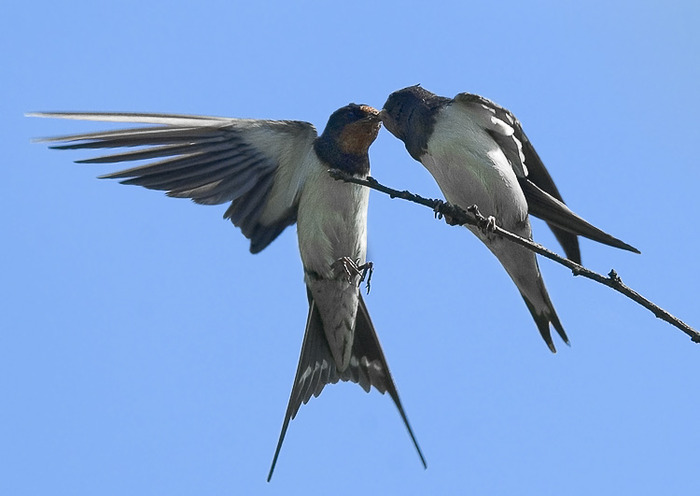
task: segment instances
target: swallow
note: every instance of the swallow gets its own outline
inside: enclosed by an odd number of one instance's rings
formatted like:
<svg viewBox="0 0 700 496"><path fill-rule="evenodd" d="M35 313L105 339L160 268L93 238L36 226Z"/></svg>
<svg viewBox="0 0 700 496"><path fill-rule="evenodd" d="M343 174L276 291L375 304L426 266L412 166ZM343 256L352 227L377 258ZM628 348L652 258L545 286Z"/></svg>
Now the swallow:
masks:
<svg viewBox="0 0 700 496"><path fill-rule="evenodd" d="M532 238L529 215L543 219L551 229L570 260L580 264L581 259L578 236L582 236L607 245L638 253L637 249L595 227L571 211L564 202L549 173L524 132L520 123L510 111L481 96L462 92L452 99L436 95L417 85L396 91L389 96L380 114L384 127L404 143L409 154L430 172L448 201L465 209L476 204L482 214L492 219L503 228L528 239ZM499 260L519 290L544 340L551 351L556 352L550 330L550 323L565 343L570 343L546 290L534 252L521 247L478 227L467 226L490 250Z"/></svg>
<svg viewBox="0 0 700 496"><path fill-rule="evenodd" d="M152 126L41 139L36 141L60 144L51 148L76 149L139 147L132 150L76 161L80 163L114 163L148 159L152 162L101 176L127 184L165 191L169 197L192 199L195 203L207 205L230 203L224 214L250 241L250 253L259 253L287 227L296 223L309 309L300 357L282 428L267 480L271 479L290 420L295 417L302 403L319 396L325 385L345 381L356 382L368 393L372 386L381 393L388 392L395 404L424 466L426 462L411 428L359 287L362 270L366 263L368 188L335 180L326 171L337 169L365 179L370 171L368 150L382 126L377 110L366 105L349 104L333 113L320 137L311 123L299 121L280 121L163 114L119 113L34 113L29 116L141 124Z"/></svg>

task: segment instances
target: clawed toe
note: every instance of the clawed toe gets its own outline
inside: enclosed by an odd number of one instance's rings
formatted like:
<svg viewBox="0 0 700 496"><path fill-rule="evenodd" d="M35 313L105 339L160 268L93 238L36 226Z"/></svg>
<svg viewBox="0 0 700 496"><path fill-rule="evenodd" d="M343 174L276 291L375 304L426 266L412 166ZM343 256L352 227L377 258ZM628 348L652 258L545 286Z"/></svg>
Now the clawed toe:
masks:
<svg viewBox="0 0 700 496"><path fill-rule="evenodd" d="M367 295L368 293L369 295L371 279L373 272L373 262L367 262L364 264L360 265L360 260L353 260L348 257L342 257L334 262L332 266L335 269L341 268L344 274L347 279L348 283L353 283L354 278L359 276L358 286L366 280Z"/></svg>

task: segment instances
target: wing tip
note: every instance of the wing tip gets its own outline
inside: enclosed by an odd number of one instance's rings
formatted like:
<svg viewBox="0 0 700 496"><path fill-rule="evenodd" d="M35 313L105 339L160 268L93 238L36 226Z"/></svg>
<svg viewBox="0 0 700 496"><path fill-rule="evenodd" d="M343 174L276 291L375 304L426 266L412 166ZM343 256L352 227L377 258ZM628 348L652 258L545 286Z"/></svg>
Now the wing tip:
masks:
<svg viewBox="0 0 700 496"><path fill-rule="evenodd" d="M640 250L633 246L626 244L625 245L624 249L626 249L626 250L636 254L642 254L642 252Z"/></svg>
<svg viewBox="0 0 700 496"><path fill-rule="evenodd" d="M583 233L583 237L587 237L592 240L616 248L628 251L637 254L641 254L641 251L635 247L613 236L601 231L607 238L607 239L596 238L584 235Z"/></svg>

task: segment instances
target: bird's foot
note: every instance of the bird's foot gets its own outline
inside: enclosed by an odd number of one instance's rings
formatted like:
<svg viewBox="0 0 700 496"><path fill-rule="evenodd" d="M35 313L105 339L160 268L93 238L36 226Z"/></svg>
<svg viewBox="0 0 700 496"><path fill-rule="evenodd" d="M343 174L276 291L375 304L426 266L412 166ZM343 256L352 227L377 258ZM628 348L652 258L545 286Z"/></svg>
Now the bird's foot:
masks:
<svg viewBox="0 0 700 496"><path fill-rule="evenodd" d="M452 226L460 224L454 220L453 217L443 212L449 204L441 200L433 200L436 202L434 208L433 207L435 218L440 219L444 219L447 224Z"/></svg>
<svg viewBox="0 0 700 496"><path fill-rule="evenodd" d="M332 264L334 268L341 268L349 283L353 282L354 278L359 276L358 286L367 279L367 292L369 295L371 279L373 271L373 262L367 262L364 264L360 264L360 259L353 260L348 257L342 257Z"/></svg>
<svg viewBox="0 0 700 496"><path fill-rule="evenodd" d="M366 280L366 293L369 294L371 285L371 278L373 274L373 262L369 261L371 262L367 262L359 267L358 268L362 270L362 274L360 278L360 284Z"/></svg>
<svg viewBox="0 0 700 496"><path fill-rule="evenodd" d="M334 262L332 267L335 269L341 268L349 283L352 283L355 277L359 276L358 287L366 280L366 285L367 295L370 291L371 278L373 273L373 262L367 262L361 265L359 259L353 260L348 257L342 257Z"/></svg>
<svg viewBox="0 0 700 496"><path fill-rule="evenodd" d="M486 231L492 233L496 231L497 223L496 225L496 220L494 216L487 216L485 226L482 228Z"/></svg>
<svg viewBox="0 0 700 496"><path fill-rule="evenodd" d="M477 226L486 234L493 233L497 230L497 225L496 218L492 215L485 217L479 210L478 205L472 205L466 210L470 213L474 215L477 221Z"/></svg>

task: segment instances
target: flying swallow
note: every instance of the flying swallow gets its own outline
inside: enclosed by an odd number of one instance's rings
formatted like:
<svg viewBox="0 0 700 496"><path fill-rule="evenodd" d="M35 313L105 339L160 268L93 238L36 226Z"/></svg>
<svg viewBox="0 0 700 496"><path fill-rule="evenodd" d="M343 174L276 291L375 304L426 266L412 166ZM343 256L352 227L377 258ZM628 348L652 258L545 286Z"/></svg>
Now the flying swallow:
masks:
<svg viewBox="0 0 700 496"><path fill-rule="evenodd" d="M528 214L543 219L549 226L570 260L580 264L579 235L615 247L639 253L637 249L595 227L574 213L567 207L547 170L524 132L520 123L510 111L479 95L460 93L453 99L438 96L416 85L396 91L389 96L380 115L387 130L403 141L409 154L430 172L448 201L465 209L476 204L483 215L494 218L499 226L528 239L532 236ZM552 352L556 352L550 331L550 323L565 343L569 341L546 290L534 252L505 240L494 234L475 227L467 226L497 257L518 288L543 338Z"/></svg>
<svg viewBox="0 0 700 496"><path fill-rule="evenodd" d="M365 179L370 171L368 151L381 126L377 109L364 105L350 104L332 113L323 133L319 137L312 123L297 121L278 121L163 114L117 113L35 113L30 116L144 124L153 126L49 138L37 141L60 144L52 148L63 149L133 147L137 149L79 161L83 163L111 163L149 159L158 160L100 177L120 179L122 183L166 191L168 196L191 199L196 203L208 205L230 203L224 215L250 240L250 252L258 253L271 243L286 227L296 223L309 307L308 317L299 362L281 432L268 477L270 481L290 421L312 396L319 396L325 385L345 381L356 382L368 393L373 385L381 393L388 392L397 408L424 466L425 461L402 406L385 357L359 289L359 280L366 256L368 189L357 185L334 180L327 172L331 167Z"/></svg>

